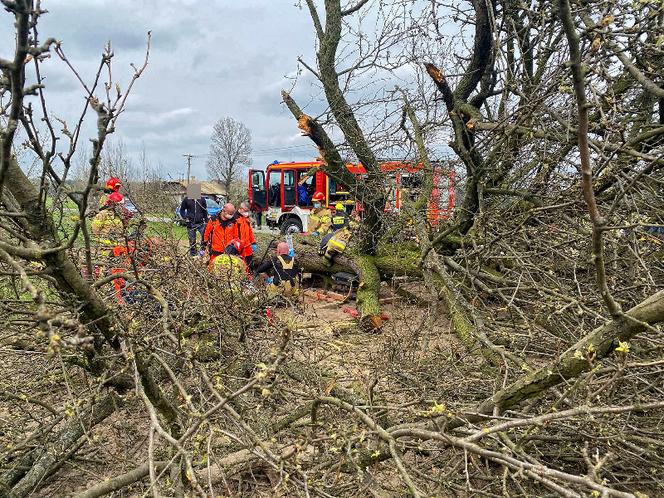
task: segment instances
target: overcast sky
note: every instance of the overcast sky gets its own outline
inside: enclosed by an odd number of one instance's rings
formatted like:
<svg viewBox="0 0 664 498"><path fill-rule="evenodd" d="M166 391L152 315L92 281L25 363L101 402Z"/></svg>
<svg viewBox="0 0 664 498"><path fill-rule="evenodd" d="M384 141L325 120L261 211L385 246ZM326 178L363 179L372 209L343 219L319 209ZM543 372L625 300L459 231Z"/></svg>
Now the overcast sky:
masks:
<svg viewBox="0 0 664 498"><path fill-rule="evenodd" d="M147 31L152 30L153 42L148 70L137 82L114 138L123 140L129 154L137 158L143 146L151 163L162 166L162 176L177 178L185 173L185 154L193 154L192 173L201 178L206 176L205 165L212 125L221 117L231 116L245 123L252 133L255 165L262 168L269 162L314 158L316 154L308 139L300 137L294 119L280 102L280 90L291 86L288 76L293 76L297 67L297 56L314 61L314 36L308 12L295 6L295 0L44 0L41 5L50 11L39 24L41 40L51 36L62 41L64 50L81 75L89 82L92 78L105 42L111 39L114 50L114 75L124 89L131 76L130 61L140 65L144 55ZM84 95L78 82L62 62L53 57L42 65L51 113L72 122L84 103ZM9 57L13 44L13 20L10 14L1 12L0 24L0 56ZM294 93L304 103L310 101L316 90L305 80ZM94 117L90 116L87 137L94 133Z"/></svg>

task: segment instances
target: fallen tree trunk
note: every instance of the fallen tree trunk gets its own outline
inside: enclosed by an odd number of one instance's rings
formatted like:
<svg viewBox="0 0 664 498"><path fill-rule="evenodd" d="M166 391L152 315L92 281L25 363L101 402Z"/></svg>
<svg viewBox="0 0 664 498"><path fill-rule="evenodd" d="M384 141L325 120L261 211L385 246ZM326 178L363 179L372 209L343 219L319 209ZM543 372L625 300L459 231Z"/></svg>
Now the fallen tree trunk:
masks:
<svg viewBox="0 0 664 498"><path fill-rule="evenodd" d="M596 361L611 354L618 345L616 341L627 341L645 330L650 326L664 321L664 291L660 291L629 310L623 316L595 329L562 354L555 362L520 379L495 394L479 406L477 411L481 414L491 414L496 409L501 412L537 395L562 382L571 379L592 368Z"/></svg>

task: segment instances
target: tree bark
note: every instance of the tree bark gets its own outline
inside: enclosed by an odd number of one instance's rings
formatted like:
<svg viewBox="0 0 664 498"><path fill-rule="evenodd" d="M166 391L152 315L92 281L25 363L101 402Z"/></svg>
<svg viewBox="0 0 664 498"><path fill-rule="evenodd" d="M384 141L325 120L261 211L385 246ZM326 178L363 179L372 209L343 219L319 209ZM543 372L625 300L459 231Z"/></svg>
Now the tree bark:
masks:
<svg viewBox="0 0 664 498"><path fill-rule="evenodd" d="M647 326L656 324L664 321L664 291L660 291L626 312L623 318L616 319L595 329L562 354L555 362L520 379L495 394L478 407L478 413L491 414L496 409L501 412L537 395L562 382L578 376L583 372L590 370L597 361L611 354L618 345L616 341L627 341L636 335L646 330Z"/></svg>
<svg viewBox="0 0 664 498"><path fill-rule="evenodd" d="M12 489L9 495L12 498L22 498L32 493L49 474L60 459L68 457L68 452L78 441L81 437L112 414L119 406L120 400L116 395L110 394L77 417L72 419L63 429L53 443L47 443L43 450L42 455L35 462L27 473Z"/></svg>

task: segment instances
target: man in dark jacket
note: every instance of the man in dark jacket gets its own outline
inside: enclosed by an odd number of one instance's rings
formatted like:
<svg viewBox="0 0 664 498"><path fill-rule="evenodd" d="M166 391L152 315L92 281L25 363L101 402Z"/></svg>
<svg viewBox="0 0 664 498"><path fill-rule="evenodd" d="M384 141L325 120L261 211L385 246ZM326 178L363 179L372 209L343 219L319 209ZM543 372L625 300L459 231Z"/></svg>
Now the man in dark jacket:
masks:
<svg viewBox="0 0 664 498"><path fill-rule="evenodd" d="M208 219L207 207L205 198L201 197L196 199L185 197L182 202L180 208L180 216L184 219L188 231L188 235L190 246L189 248L191 256L197 256L196 245L196 233L199 233L201 238L201 254L205 249L205 245L203 241L203 233Z"/></svg>
<svg viewBox="0 0 664 498"><path fill-rule="evenodd" d="M284 242L280 242L277 247L276 254L259 266L254 271L255 275L262 275L268 278L268 284L267 289L269 297L280 296L288 298L293 298L298 296L300 288L301 274L301 269L294 257L289 255L290 249L288 243Z"/></svg>

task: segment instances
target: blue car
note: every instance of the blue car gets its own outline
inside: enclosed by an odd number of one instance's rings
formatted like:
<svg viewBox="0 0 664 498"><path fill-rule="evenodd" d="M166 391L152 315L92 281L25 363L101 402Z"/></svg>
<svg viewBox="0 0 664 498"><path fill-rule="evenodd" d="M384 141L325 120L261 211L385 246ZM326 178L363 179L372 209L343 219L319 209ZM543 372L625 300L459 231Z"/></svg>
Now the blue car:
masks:
<svg viewBox="0 0 664 498"><path fill-rule="evenodd" d="M214 200L212 199L206 198L206 203L208 215L211 217L215 217L219 212L222 208L222 206Z"/></svg>
<svg viewBox="0 0 664 498"><path fill-rule="evenodd" d="M137 214L138 213L138 209L136 207L133 202L126 198L125 197L125 201L123 205L126 210L133 216Z"/></svg>
<svg viewBox="0 0 664 498"><path fill-rule="evenodd" d="M210 218L214 218L221 210L222 206L213 199L209 198L205 198L206 202L207 211ZM180 206L178 206L175 211L175 222L179 225L185 226L185 221L182 217L180 213Z"/></svg>

